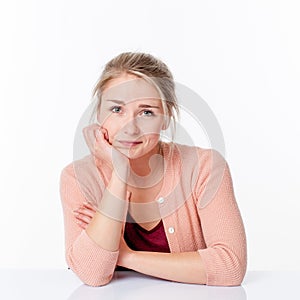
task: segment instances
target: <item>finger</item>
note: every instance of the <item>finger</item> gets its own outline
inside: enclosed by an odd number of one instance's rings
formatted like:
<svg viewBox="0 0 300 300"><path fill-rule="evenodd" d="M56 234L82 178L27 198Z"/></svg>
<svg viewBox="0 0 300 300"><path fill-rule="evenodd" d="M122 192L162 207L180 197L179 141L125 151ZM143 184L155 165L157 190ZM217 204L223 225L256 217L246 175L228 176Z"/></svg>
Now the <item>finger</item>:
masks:
<svg viewBox="0 0 300 300"><path fill-rule="evenodd" d="M100 129L103 134L103 136L106 142L110 145L112 145L109 140L108 130L106 128L102 127L100 128L102 129Z"/></svg>
<svg viewBox="0 0 300 300"><path fill-rule="evenodd" d="M104 128L102 127L99 129L97 129L96 136L97 141L102 140L109 143L108 131Z"/></svg>
<svg viewBox="0 0 300 300"><path fill-rule="evenodd" d="M111 143L109 141L108 130L102 126L96 124L96 126L91 128L94 130L94 137L96 137L95 143L103 143L107 145L107 144L111 146Z"/></svg>
<svg viewBox="0 0 300 300"><path fill-rule="evenodd" d="M82 131L84 136L86 137L90 137L91 133L92 133L98 128L100 127L96 124L91 124L91 125L84 127Z"/></svg>
<svg viewBox="0 0 300 300"><path fill-rule="evenodd" d="M105 139L108 140L108 133L107 129L106 129L102 127L101 126L101 131L103 134Z"/></svg>
<svg viewBox="0 0 300 300"><path fill-rule="evenodd" d="M92 127L88 133L89 134L89 138L91 142L93 145L94 147L95 145L101 138L100 134L99 136L100 131L99 130L99 126Z"/></svg>
<svg viewBox="0 0 300 300"><path fill-rule="evenodd" d="M76 220L77 225L81 228L84 229L86 229L87 225L87 224L79 220Z"/></svg>
<svg viewBox="0 0 300 300"><path fill-rule="evenodd" d="M77 220L82 222L88 224L90 223L91 219L90 217L82 214L78 214L77 216L76 214L76 218Z"/></svg>
<svg viewBox="0 0 300 300"><path fill-rule="evenodd" d="M94 216L95 212L94 210L87 208L80 207L77 211L79 214L85 215L92 218Z"/></svg>
<svg viewBox="0 0 300 300"><path fill-rule="evenodd" d="M83 206L92 210L95 212L97 211L95 207L91 204L87 202L83 202Z"/></svg>
<svg viewBox="0 0 300 300"><path fill-rule="evenodd" d="M87 212L88 215L92 217L93 217L97 210L95 210L97 209L88 204L88 206L87 206L84 204L81 208L83 209L83 213Z"/></svg>
<svg viewBox="0 0 300 300"><path fill-rule="evenodd" d="M88 216L92 218L95 215L96 211L95 209L90 207L83 206L79 208L78 211L80 213Z"/></svg>
<svg viewBox="0 0 300 300"><path fill-rule="evenodd" d="M84 128L83 129L83 134L86 142L90 149L93 149L94 145L96 141L96 132L100 127L100 126L96 124L92 124Z"/></svg>

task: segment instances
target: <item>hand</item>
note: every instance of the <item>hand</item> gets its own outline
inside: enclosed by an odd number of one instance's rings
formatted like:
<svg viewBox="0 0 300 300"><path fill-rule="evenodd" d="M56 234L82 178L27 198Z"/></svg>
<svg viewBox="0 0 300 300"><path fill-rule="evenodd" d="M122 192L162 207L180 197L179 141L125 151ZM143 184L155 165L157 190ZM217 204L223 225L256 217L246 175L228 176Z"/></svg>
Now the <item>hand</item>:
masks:
<svg viewBox="0 0 300 300"><path fill-rule="evenodd" d="M128 268L130 268L130 260L135 251L129 248L124 239L122 235L120 239L119 253L118 262L117 260L117 265Z"/></svg>
<svg viewBox="0 0 300 300"><path fill-rule="evenodd" d="M85 230L88 224L89 224L93 217L96 212L96 209L90 204L86 202L84 202L79 208L73 211L74 216L75 214L76 222L79 227Z"/></svg>
<svg viewBox="0 0 300 300"><path fill-rule="evenodd" d="M107 130L95 123L88 126L83 129L84 138L91 152L96 158L101 159L102 162L106 163L111 170L115 170L120 177L125 180L127 178L130 168L129 159L123 154L114 147L112 145L109 140L109 138Z"/></svg>
<svg viewBox="0 0 300 300"><path fill-rule="evenodd" d="M100 158L104 160L104 161L111 162L112 158L111 153L112 155L112 146L109 141L108 134L107 130L95 123L83 128L83 134L86 142L92 154L98 158Z"/></svg>

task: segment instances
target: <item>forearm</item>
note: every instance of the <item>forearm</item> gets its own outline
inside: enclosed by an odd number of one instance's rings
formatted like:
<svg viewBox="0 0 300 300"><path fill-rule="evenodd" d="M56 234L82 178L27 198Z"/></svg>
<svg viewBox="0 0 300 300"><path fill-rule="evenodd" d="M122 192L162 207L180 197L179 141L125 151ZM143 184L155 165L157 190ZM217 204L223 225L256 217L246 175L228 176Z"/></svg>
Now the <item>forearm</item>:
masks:
<svg viewBox="0 0 300 300"><path fill-rule="evenodd" d="M124 219L125 219L128 207L127 190L127 186L113 171L112 175L111 180L106 190L103 195L103 197L97 211L91 221L86 228L86 232L91 239L92 239L100 246L104 249L110 251L116 251L119 249L119 245Z"/></svg>
<svg viewBox="0 0 300 300"><path fill-rule="evenodd" d="M156 277L169 280L186 283L206 284L206 274L200 254L197 252L169 253L148 252L140 251L132 251L125 264L126 267L139 272Z"/></svg>

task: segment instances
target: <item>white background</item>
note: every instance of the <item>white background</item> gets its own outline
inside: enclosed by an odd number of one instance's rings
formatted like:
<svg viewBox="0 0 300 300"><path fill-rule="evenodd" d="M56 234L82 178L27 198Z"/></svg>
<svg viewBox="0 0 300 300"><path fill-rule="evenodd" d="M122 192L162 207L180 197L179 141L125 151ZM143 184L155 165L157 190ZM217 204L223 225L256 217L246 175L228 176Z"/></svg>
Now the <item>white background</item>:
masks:
<svg viewBox="0 0 300 300"><path fill-rule="evenodd" d="M92 90L105 63L114 56L124 51L141 51L150 53L160 58L168 64L176 80L197 92L209 105L214 112L222 128L226 146L226 158L230 166L237 200L244 220L248 242L248 270L300 269L300 203L299 160L300 146L299 139L300 127L298 122L300 93L299 85L300 81L299 2L290 0L146 1L78 1L72 0L32 1L11 0L0 3L1 53L0 57L1 107L0 114L1 146L0 166L1 232L0 267L34 267L65 268L63 218L59 194L59 178L62 168L73 160L73 141L78 122L90 102Z"/></svg>

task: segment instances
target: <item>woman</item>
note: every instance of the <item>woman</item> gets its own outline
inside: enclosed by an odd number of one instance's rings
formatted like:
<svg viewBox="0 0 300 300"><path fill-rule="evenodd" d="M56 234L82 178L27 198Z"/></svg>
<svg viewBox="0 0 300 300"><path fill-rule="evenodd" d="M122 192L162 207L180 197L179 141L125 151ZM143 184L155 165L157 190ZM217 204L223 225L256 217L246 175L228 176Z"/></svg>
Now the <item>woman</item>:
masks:
<svg viewBox="0 0 300 300"><path fill-rule="evenodd" d="M229 169L225 160L217 151L173 143L160 141L161 131L166 130L175 122L178 109L172 75L165 64L149 54L137 53L123 53L108 62L95 88L94 93L98 100L95 113L97 122L84 129L84 137L92 154L65 166L61 175L60 189L65 225L66 259L69 266L85 284L99 286L109 283L116 269L125 268L163 279L187 283L227 286L240 285L245 275L247 262L247 252L245 232L241 216L235 198Z"/></svg>

